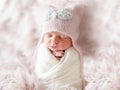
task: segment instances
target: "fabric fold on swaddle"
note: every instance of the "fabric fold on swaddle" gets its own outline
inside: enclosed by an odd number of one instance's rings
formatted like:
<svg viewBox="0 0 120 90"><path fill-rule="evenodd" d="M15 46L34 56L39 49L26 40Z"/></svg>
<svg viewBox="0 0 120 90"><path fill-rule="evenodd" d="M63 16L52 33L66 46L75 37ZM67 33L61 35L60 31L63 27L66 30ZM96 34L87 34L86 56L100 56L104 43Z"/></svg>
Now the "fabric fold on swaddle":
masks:
<svg viewBox="0 0 120 90"><path fill-rule="evenodd" d="M51 53L49 49L47 48L45 44L41 44L38 51L37 55L36 60L35 72L37 75L45 85L45 86L49 88L50 87L54 86L63 88L66 87L74 87L78 89L76 90L80 90L81 85L80 68L80 60L78 52L72 47L68 48L65 52L65 54L61 59L60 61L55 58Z"/></svg>

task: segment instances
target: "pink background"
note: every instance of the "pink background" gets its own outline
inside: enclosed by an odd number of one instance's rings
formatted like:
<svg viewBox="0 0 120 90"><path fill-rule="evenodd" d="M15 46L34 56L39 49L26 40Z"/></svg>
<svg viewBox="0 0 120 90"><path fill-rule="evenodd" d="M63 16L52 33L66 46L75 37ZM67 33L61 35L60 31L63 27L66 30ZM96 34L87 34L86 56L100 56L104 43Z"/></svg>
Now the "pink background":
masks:
<svg viewBox="0 0 120 90"><path fill-rule="evenodd" d="M85 62L84 65L85 79L89 82L87 86L86 85L86 90L120 90L120 37L120 0L87 0L83 2L82 3L86 5L85 9L85 13L81 27L80 43L83 51L83 57ZM40 1L38 0L0 0L0 60L3 61L9 61L20 60L25 62L29 62L31 60L28 58L32 57L35 48L40 35L40 24L39 20L40 18L39 14L40 10Z"/></svg>

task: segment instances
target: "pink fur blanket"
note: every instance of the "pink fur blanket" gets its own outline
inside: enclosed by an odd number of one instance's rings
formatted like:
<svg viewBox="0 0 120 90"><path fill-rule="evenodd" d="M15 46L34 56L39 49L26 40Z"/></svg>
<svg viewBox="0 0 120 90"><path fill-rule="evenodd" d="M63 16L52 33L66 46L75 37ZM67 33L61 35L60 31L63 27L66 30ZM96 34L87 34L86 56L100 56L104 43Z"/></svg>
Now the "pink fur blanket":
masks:
<svg viewBox="0 0 120 90"><path fill-rule="evenodd" d="M40 31L40 19L41 19L39 15L42 11L40 9L40 3L43 1L45 2L49 0L1 0L0 1L0 90L42 90L42 86L44 86L39 82L38 82L37 78L33 73L33 63L32 56L38 40L39 39ZM85 90L120 90L120 35L120 0L80 0L82 3L86 5L84 18L81 27L80 44L83 52L84 68L84 75L87 82L86 87L85 85Z"/></svg>

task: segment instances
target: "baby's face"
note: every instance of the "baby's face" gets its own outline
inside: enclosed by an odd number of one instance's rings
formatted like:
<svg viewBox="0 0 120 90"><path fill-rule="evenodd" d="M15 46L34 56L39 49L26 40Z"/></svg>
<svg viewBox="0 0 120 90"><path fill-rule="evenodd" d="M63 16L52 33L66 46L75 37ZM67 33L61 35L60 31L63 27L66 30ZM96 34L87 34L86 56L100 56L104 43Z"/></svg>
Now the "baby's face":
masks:
<svg viewBox="0 0 120 90"><path fill-rule="evenodd" d="M58 51L65 50L70 47L72 46L72 42L71 38L61 33L57 32L48 32L50 33L46 33L43 38L43 43L45 43L50 50L53 51Z"/></svg>

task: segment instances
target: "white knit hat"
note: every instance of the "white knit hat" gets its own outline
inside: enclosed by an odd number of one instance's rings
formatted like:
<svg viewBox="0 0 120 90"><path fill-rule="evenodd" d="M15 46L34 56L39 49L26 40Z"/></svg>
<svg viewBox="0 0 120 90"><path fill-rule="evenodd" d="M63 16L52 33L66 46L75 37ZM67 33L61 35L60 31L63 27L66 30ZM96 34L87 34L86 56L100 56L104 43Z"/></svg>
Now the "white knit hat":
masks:
<svg viewBox="0 0 120 90"><path fill-rule="evenodd" d="M41 34L39 45L41 42L44 34L48 32L54 32L52 31L59 32L60 32L71 37L74 49L75 48L80 54L81 52L80 47L77 43L78 38L80 33L80 25L83 14L83 6L82 6L77 2L71 2L63 3L62 1L58 1L56 0L56 2L60 5L55 5L51 4L51 2L44 5L42 6L44 6L44 10L42 14L43 17L41 18L43 18L42 27L41 26L42 30L42 36Z"/></svg>

